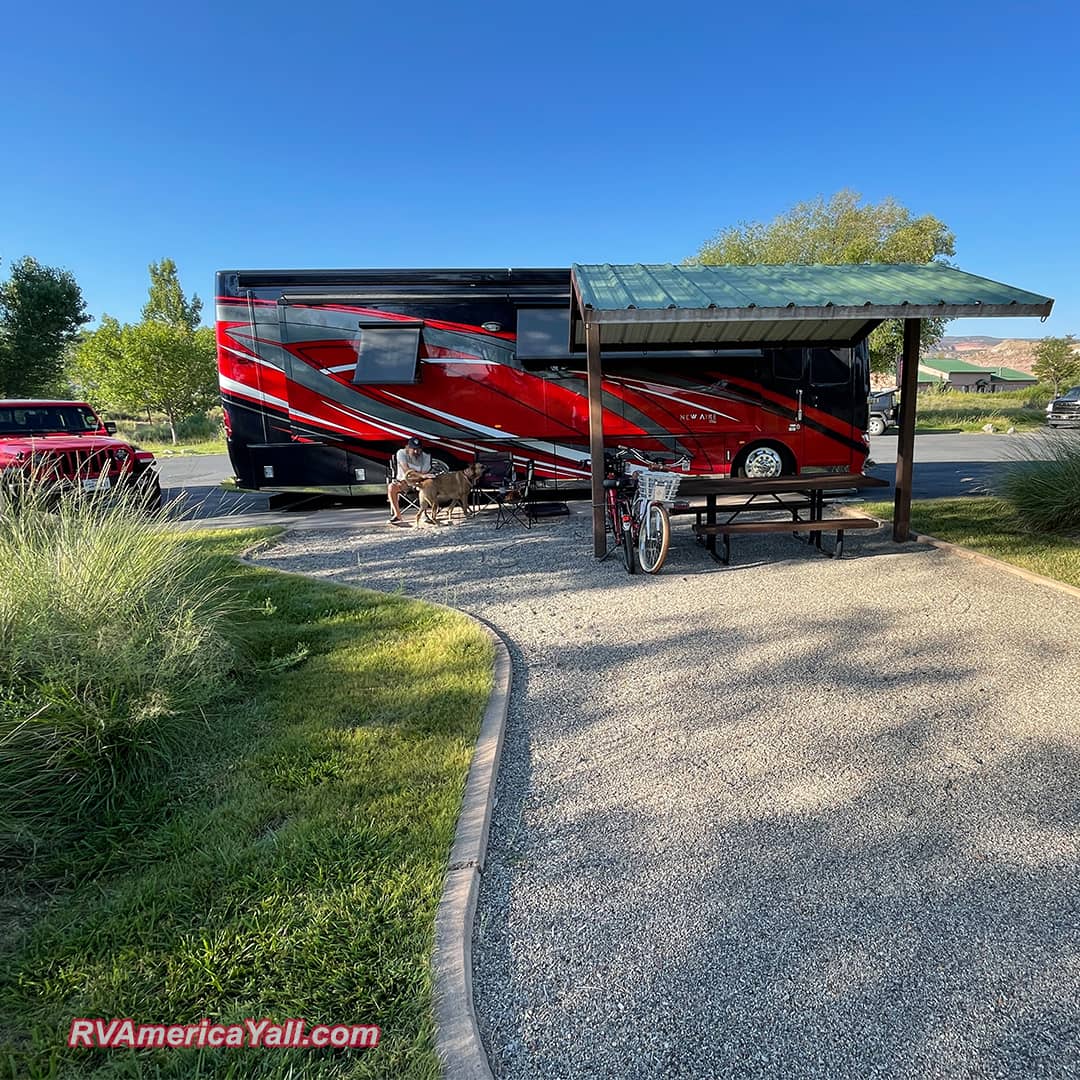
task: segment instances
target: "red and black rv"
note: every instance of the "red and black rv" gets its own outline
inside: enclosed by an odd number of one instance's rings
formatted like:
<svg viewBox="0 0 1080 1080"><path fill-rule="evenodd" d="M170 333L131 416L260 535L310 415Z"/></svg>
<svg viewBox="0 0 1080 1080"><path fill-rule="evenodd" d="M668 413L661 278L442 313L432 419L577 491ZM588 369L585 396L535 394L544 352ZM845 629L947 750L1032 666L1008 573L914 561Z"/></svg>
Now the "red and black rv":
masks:
<svg viewBox="0 0 1080 1080"><path fill-rule="evenodd" d="M511 451L518 460L534 460L538 482L587 486L588 412L584 356L569 349L570 270L501 270L376 270L224 271L217 273L216 307L219 374L231 462L242 487L277 491L308 490L355 496L384 490L387 460L409 436L416 435L452 469L472 460L477 449ZM604 354L603 404L605 441L650 451L690 455L692 472L765 476L790 473L862 471L867 453L869 371L865 343L855 347L797 347L666 352L655 350Z"/></svg>

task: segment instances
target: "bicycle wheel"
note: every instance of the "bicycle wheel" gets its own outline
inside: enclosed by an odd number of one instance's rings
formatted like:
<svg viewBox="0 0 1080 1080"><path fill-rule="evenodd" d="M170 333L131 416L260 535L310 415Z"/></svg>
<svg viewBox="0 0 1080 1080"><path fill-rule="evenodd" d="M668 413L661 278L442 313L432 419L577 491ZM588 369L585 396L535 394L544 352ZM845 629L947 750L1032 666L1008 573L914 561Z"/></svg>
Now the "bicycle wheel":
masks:
<svg viewBox="0 0 1080 1080"><path fill-rule="evenodd" d="M646 573L657 573L666 559L670 542L670 521L666 506L659 502L651 502L648 507L640 528L638 547L638 553L641 569Z"/></svg>

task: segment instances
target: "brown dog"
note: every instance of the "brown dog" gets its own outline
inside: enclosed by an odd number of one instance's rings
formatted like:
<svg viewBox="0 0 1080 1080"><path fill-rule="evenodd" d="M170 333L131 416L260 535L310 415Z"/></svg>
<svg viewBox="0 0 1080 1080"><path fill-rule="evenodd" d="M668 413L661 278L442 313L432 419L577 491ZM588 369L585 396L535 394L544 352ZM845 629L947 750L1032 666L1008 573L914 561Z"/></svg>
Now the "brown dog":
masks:
<svg viewBox="0 0 1080 1080"><path fill-rule="evenodd" d="M479 463L474 463L459 471L445 473L423 481L418 485L419 499L419 507L414 524L418 525L422 514L429 523L437 524L440 507L448 505L448 519L452 521L452 516L455 506L460 506L464 515L468 516L469 512L467 502L471 490L483 474L484 466Z"/></svg>

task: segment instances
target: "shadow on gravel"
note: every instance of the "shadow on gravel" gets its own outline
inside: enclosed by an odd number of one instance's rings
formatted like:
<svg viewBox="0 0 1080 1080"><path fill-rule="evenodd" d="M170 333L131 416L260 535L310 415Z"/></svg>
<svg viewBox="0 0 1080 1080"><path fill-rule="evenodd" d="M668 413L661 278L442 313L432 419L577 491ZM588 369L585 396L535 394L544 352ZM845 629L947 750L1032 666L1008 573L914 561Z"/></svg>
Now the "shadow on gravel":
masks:
<svg viewBox="0 0 1080 1080"><path fill-rule="evenodd" d="M634 984L618 1011L634 1018L633 1026L585 1033L620 1046L626 1062L649 1062L637 1076L1074 1076L1080 1074L1075 836L1076 810L1069 779L1080 764L1076 750L1048 740L1024 753L1009 754L990 767L969 767L928 780L926 756L934 750L912 748L861 770L859 791L826 807L732 815L704 838L698 874L657 893L646 883L667 876L663 852L636 851L632 876L616 885L631 907L599 904L590 917L605 922L634 957L618 982ZM667 930L673 894L693 917L677 942ZM1021 775L1051 782L1031 807L1032 793L1010 798L1009 789ZM826 784L810 769L801 788L818 801ZM661 821L638 821L637 834L663 832Z"/></svg>
<svg viewBox="0 0 1080 1080"><path fill-rule="evenodd" d="M832 564L843 566L882 556L908 555L919 559L933 553L927 548L917 544L895 545L884 527L878 532L847 536L844 558L832 561L804 542L787 535L734 538L731 566L724 566L713 560L685 526L674 527L668 559L659 575L627 574L619 552L610 552L604 560L594 559L591 539L581 520L567 522L539 524L530 530L516 529L495 530L485 519L451 526L396 529L384 525L358 526L354 534L339 541L331 558L335 566L350 567L348 580L356 585L371 582L374 588L400 588L409 593L438 588L442 602L469 607L476 597L510 593L519 601L556 599L585 590L630 591L654 590L662 597L666 582L691 576L735 574L783 565ZM287 548L280 557L292 565L297 553ZM271 549L261 560L272 566L279 557Z"/></svg>
<svg viewBox="0 0 1080 1080"><path fill-rule="evenodd" d="M540 748L547 778L542 791L531 790L530 748L522 724L503 761L520 775L500 787L499 817L477 935L478 1001L482 1030L498 1076L767 1077L1080 1076L1080 909L1076 894L1080 758L1076 740L1033 735L1053 720L1037 708L1024 724L986 702L999 689L984 668L934 664L950 645L929 629L905 652L870 612L859 618L826 618L805 626L783 661L768 630L720 620L710 628L723 643L723 659L710 674L690 652L701 630L661 615L638 626L648 654L630 642L596 644L529 660L557 667L560 732ZM649 653L688 658L649 677ZM632 697L649 694L649 710L633 710Z"/></svg>

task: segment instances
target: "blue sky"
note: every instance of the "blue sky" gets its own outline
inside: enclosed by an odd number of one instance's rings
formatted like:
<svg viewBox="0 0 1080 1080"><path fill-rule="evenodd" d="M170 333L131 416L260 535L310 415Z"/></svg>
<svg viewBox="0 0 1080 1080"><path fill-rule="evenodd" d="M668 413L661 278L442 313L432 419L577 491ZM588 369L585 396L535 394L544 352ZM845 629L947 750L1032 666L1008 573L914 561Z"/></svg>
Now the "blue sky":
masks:
<svg viewBox="0 0 1080 1080"><path fill-rule="evenodd" d="M939 215L956 233L958 266L1056 298L1051 320L971 320L953 323L950 331L1021 337L1079 332L1080 184L1080 14L1075 3L757 3L522 3L114 4L59 2L9 9L0 48L6 103L0 123L0 257L5 265L23 253L74 271L93 313L135 319L146 295L146 264L167 255L178 261L184 286L208 300L216 268L304 266L563 266L575 261L679 261L727 223L772 217L797 201L850 186L874 201L891 194L914 211Z"/></svg>

